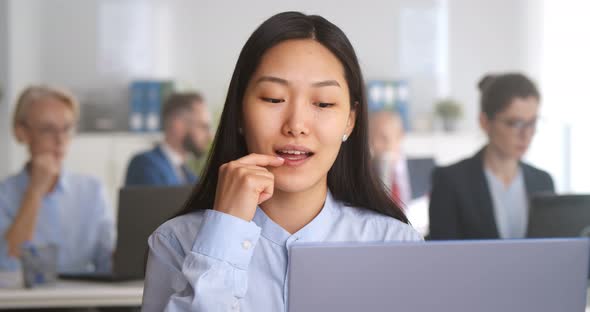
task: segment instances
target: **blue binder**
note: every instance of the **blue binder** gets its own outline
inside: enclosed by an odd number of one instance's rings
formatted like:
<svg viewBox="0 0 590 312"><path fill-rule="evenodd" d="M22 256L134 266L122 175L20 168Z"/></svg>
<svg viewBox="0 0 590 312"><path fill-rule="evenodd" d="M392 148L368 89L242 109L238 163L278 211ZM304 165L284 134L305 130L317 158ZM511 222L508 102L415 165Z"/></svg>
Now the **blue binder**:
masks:
<svg viewBox="0 0 590 312"><path fill-rule="evenodd" d="M144 131L145 127L144 118L144 110L146 98L146 81L133 81L130 87L129 120L129 130L133 132L140 132Z"/></svg>

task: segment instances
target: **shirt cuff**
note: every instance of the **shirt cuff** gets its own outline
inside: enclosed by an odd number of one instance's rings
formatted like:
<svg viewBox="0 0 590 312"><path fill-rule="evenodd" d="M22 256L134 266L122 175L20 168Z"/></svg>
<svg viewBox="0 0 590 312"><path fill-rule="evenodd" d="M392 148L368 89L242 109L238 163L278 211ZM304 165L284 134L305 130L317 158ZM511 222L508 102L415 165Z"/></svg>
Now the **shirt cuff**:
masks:
<svg viewBox="0 0 590 312"><path fill-rule="evenodd" d="M191 251L227 262L241 269L246 270L250 262L255 247L259 239L261 230L254 222L249 222L225 213L209 209L204 212L204 217Z"/></svg>

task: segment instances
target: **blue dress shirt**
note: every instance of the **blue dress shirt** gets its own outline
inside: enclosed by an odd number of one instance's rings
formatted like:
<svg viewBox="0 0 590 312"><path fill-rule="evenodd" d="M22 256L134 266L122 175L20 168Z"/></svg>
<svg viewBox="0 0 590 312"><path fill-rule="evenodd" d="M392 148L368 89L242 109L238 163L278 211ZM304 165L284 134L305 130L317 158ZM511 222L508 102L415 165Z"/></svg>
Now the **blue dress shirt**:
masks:
<svg viewBox="0 0 590 312"><path fill-rule="evenodd" d="M115 239L115 230L111 207L108 203L105 191L101 183L96 179L88 176L70 173L62 170L55 189L44 197L38 212L38 217L32 242L33 245L55 244L58 248L58 272L63 273L95 272L106 272L111 270L111 256L114 249ZM24 170L19 173L6 179L0 183L0 271L13 271L20 270L20 262L17 258L9 257L7 253L7 243L4 236L19 211L22 199L29 183L29 174Z"/></svg>
<svg viewBox="0 0 590 312"><path fill-rule="evenodd" d="M251 223L214 210L198 211L172 219L161 226L151 235L148 242L150 247L144 291L142 311L286 311L288 254L291 245L296 242L366 242L389 241L414 241L423 239L412 227L395 219L369 210L350 207L336 200L328 193L324 206L320 212L310 223L294 234L289 233L273 221L258 207Z"/></svg>

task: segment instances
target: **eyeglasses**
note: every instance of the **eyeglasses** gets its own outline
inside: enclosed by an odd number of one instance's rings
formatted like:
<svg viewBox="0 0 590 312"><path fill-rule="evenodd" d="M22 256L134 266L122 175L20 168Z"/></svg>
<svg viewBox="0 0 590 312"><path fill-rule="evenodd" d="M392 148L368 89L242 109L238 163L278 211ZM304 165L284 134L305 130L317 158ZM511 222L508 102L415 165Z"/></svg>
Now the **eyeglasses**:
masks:
<svg viewBox="0 0 590 312"><path fill-rule="evenodd" d="M51 125L47 125L36 127L34 127L25 122L22 122L22 125L31 130L39 134L40 137L44 139L57 138L68 138L72 137L75 133L76 129L75 125L67 125L63 127L58 127Z"/></svg>
<svg viewBox="0 0 590 312"><path fill-rule="evenodd" d="M538 119L536 118L528 121L520 119L501 119L497 120L499 121L505 126L511 130L511 131L520 133L527 130L536 130L537 125L538 123Z"/></svg>

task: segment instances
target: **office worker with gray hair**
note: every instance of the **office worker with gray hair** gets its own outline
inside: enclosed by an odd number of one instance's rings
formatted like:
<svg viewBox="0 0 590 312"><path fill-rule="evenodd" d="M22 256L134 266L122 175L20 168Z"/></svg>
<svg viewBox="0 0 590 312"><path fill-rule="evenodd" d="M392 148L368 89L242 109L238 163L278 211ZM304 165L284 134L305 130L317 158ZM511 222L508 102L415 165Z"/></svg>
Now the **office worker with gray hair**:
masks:
<svg viewBox="0 0 590 312"><path fill-rule="evenodd" d="M74 272L105 272L110 270L111 260L115 239L115 230L112 211L107 199L104 187L96 178L71 172L65 169L63 164L69 145L74 134L79 110L78 102L68 93L60 89L44 86L31 86L23 91L16 104L13 121L13 128L16 139L28 148L28 158L21 171L0 182L0 271L20 271L24 246L44 246L51 245L57 247L57 269L59 273Z"/></svg>

